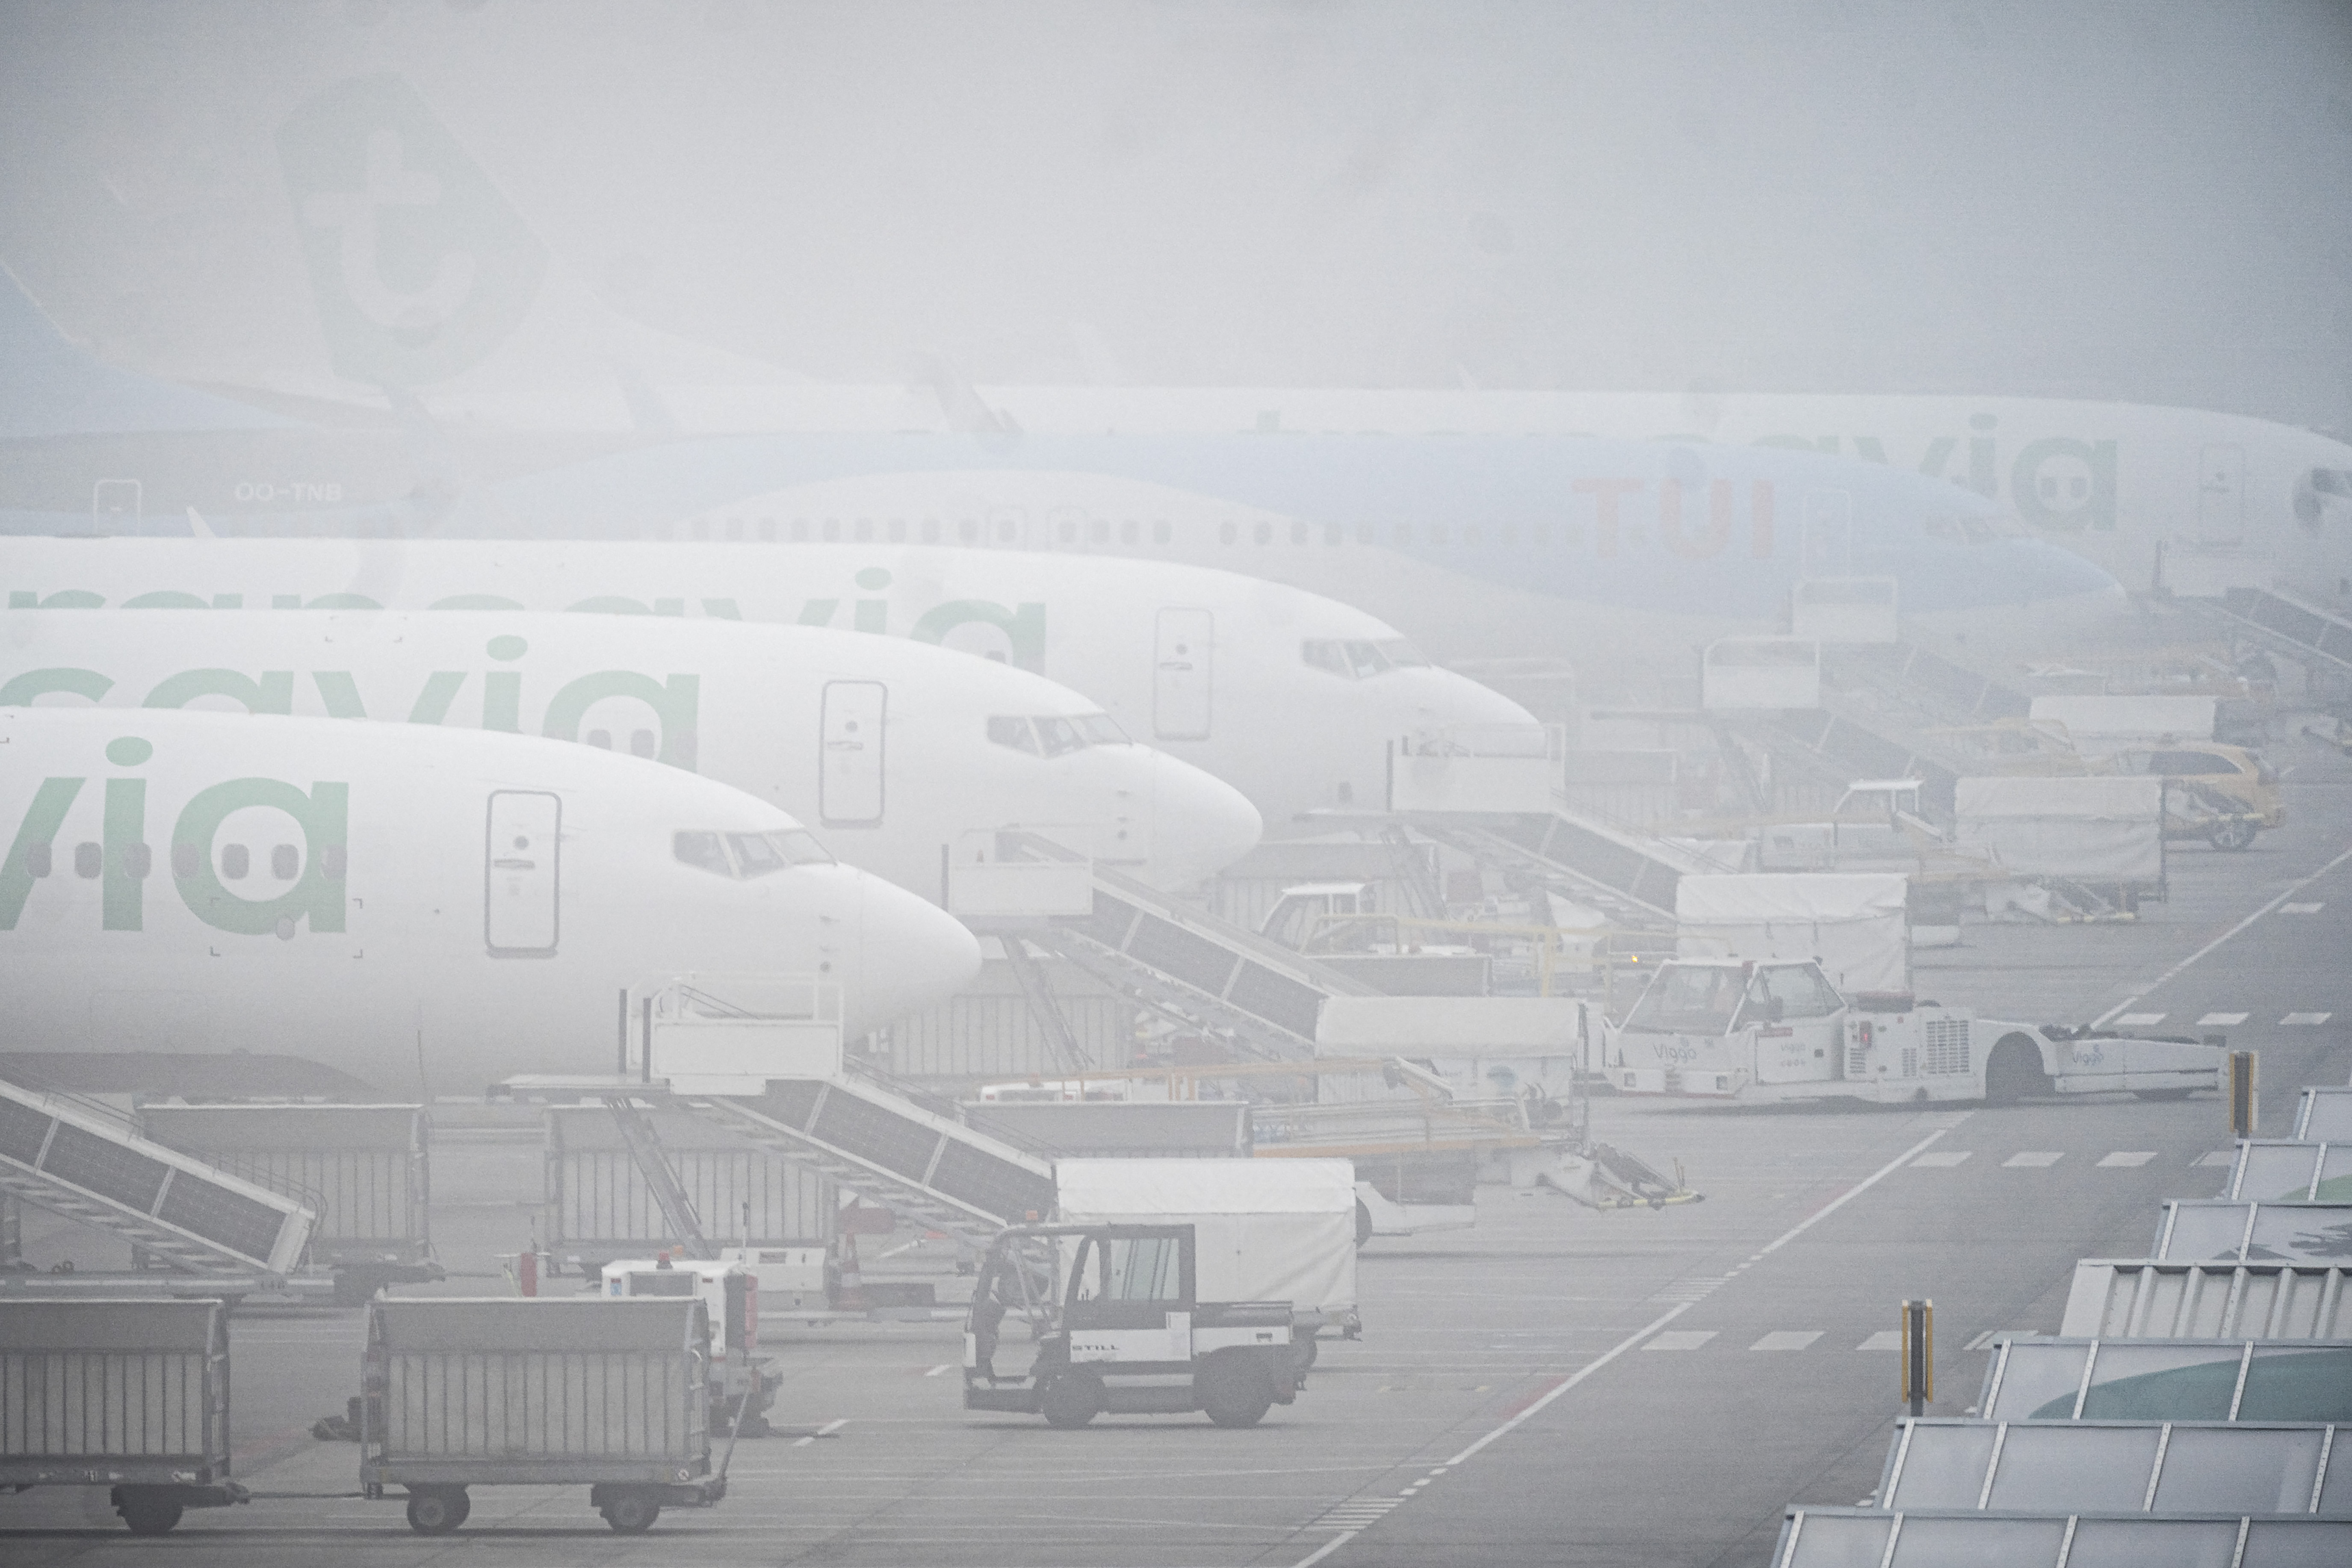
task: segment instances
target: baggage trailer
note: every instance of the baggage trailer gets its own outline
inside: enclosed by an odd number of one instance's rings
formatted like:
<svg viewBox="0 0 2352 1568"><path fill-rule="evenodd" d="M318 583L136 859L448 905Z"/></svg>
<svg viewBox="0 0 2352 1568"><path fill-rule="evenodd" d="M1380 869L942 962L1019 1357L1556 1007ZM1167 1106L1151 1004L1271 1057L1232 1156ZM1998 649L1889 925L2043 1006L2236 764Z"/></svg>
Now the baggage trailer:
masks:
<svg viewBox="0 0 2352 1568"><path fill-rule="evenodd" d="M387 1487L405 1488L407 1521L418 1533L442 1535L458 1529L469 1513L468 1489L475 1486L586 1484L593 1505L614 1531L637 1534L650 1528L665 1505L711 1506L725 1497L728 1452L714 1469L709 1415L710 1327L704 1302L693 1297L623 1300L583 1297L564 1299L382 1299L371 1304L363 1374L360 1479L364 1496L380 1500Z"/></svg>
<svg viewBox="0 0 2352 1568"><path fill-rule="evenodd" d="M20 1490L42 1485L108 1486L112 1505L134 1534L155 1535L172 1531L186 1510L247 1502L249 1494L231 1478L230 1384L226 1308L217 1300L86 1300L68 1301L0 1301L0 1486Z"/></svg>
<svg viewBox="0 0 2352 1568"><path fill-rule="evenodd" d="M2179 1099L2199 1089L2218 1089L2225 1051L2190 1039L2136 1037L2111 1031L1998 1022L1896 993L1840 994L1813 962L1675 961L1663 965L1622 1023L1597 1033L1598 1071L1622 1094L1668 1094L1751 1102L1838 1098L1879 1101L1980 1100L2002 1104L2034 1095L2128 1091L2147 1099Z"/></svg>

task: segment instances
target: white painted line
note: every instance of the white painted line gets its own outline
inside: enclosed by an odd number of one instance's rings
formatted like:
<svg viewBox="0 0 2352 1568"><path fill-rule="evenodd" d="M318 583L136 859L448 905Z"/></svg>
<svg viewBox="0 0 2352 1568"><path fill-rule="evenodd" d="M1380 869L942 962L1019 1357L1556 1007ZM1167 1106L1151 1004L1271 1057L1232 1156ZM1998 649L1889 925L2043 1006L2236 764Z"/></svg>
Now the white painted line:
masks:
<svg viewBox="0 0 2352 1568"><path fill-rule="evenodd" d="M1446 1466L1460 1465L1518 1426L1632 1348L1646 1341L1692 1307L1689 1301L1675 1306L1609 1349L1448 1460ZM1973 1113L1962 1112L1931 1132L1759 1250L1748 1260L1752 1262L1777 1250L1921 1153Z"/></svg>
<svg viewBox="0 0 2352 1568"><path fill-rule="evenodd" d="M1672 1331L1659 1334L1643 1346L1643 1351L1684 1351L1698 1349L1717 1336L1717 1331Z"/></svg>
<svg viewBox="0 0 2352 1568"><path fill-rule="evenodd" d="M1902 1337L1900 1330L1884 1330L1873 1333L1859 1345L1855 1347L1857 1351L1897 1351L1901 1349Z"/></svg>
<svg viewBox="0 0 2352 1568"><path fill-rule="evenodd" d="M2293 902L2282 904L2277 911L2282 914L2299 915L2315 914L2325 908L2324 900L2315 902Z"/></svg>
<svg viewBox="0 0 2352 1568"><path fill-rule="evenodd" d="M839 1418L818 1429L817 1436L830 1436L837 1432L848 1424L848 1418Z"/></svg>
<svg viewBox="0 0 2352 1568"><path fill-rule="evenodd" d="M2284 1027L2304 1026L2316 1026L2325 1024L2333 1015L2328 1012L2292 1012L2284 1016L2279 1022L2279 1026Z"/></svg>
<svg viewBox="0 0 2352 1568"><path fill-rule="evenodd" d="M1748 1347L1752 1351L1799 1351L1808 1348L1823 1335L1822 1331L1777 1331L1769 1332Z"/></svg>
<svg viewBox="0 0 2352 1568"><path fill-rule="evenodd" d="M876 1261L898 1256L922 1245L924 1237L918 1238L884 1251L877 1255Z"/></svg>
<svg viewBox="0 0 2352 1568"><path fill-rule="evenodd" d="M2041 1331L2007 1329L1996 1329L1980 1331L1962 1348L1969 1352L1990 1349L1996 1340L2004 1337L2015 1340L2021 1340L2046 1337Z"/></svg>
<svg viewBox="0 0 2352 1568"><path fill-rule="evenodd" d="M2161 1022L2167 1015L2163 1013L2126 1013L2112 1021L2119 1027L2141 1027L2153 1026Z"/></svg>
<svg viewBox="0 0 2352 1568"><path fill-rule="evenodd" d="M1312 1568L1355 1537L1360 1531L1355 1529L1349 1529L1335 1536L1318 1550L1293 1565L1293 1568Z"/></svg>
<svg viewBox="0 0 2352 1568"><path fill-rule="evenodd" d="M1909 1163L1912 1168L1948 1169L1960 1165L1971 1157L1971 1152L1951 1151L1935 1151L1921 1155Z"/></svg>
<svg viewBox="0 0 2352 1568"><path fill-rule="evenodd" d="M2126 1010L2132 1003L2160 987L2249 928L2261 918L2284 904L2293 895L2352 858L2352 848L2346 849L2317 870L2291 886L2240 922L2180 962L2095 1022L2095 1026L2104 1026L2110 1019Z"/></svg>
<svg viewBox="0 0 2352 1568"><path fill-rule="evenodd" d="M2059 1163L2064 1156L2062 1152L2024 1151L2014 1154L2003 1163L2003 1168L2048 1168Z"/></svg>
<svg viewBox="0 0 2352 1568"><path fill-rule="evenodd" d="M2233 1026L2244 1023L2250 1015L2244 1011L2235 1012L2210 1012L2197 1020L2197 1026Z"/></svg>
<svg viewBox="0 0 2352 1568"><path fill-rule="evenodd" d="M2116 1151L2103 1156L2095 1164L2100 1168L2133 1168L2145 1165L2155 1158L2155 1151Z"/></svg>
<svg viewBox="0 0 2352 1568"><path fill-rule="evenodd" d="M2192 1162L2192 1167L2226 1167L2233 1164L2236 1157L2234 1151L2228 1150L2208 1152Z"/></svg>
<svg viewBox="0 0 2352 1568"><path fill-rule="evenodd" d="M940 1376L953 1368L957 1363L939 1363L926 1371L923 1374L926 1378Z"/></svg>

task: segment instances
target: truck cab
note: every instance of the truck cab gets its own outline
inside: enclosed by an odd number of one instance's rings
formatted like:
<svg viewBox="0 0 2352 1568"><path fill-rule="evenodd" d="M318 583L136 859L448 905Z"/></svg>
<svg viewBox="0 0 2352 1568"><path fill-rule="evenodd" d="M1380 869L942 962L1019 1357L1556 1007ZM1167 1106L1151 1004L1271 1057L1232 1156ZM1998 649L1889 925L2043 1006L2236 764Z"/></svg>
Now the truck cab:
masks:
<svg viewBox="0 0 2352 1568"><path fill-rule="evenodd" d="M1079 1428L1100 1414L1205 1412L1219 1426L1253 1426L1274 1404L1292 1404L1300 1383L1291 1344L1292 1303L1286 1301L1203 1303L1196 1300L1197 1253L1194 1227L1188 1225L1018 1226L998 1235L978 1271L965 1333L964 1405L967 1409L1039 1414L1055 1427Z"/></svg>
<svg viewBox="0 0 2352 1568"><path fill-rule="evenodd" d="M1675 961L1664 965L1615 1033L1612 1079L1622 1087L1698 1094L1730 1094L1750 1084L1803 1083L1837 1077L1845 1002L1813 962L1758 963L1727 961Z"/></svg>

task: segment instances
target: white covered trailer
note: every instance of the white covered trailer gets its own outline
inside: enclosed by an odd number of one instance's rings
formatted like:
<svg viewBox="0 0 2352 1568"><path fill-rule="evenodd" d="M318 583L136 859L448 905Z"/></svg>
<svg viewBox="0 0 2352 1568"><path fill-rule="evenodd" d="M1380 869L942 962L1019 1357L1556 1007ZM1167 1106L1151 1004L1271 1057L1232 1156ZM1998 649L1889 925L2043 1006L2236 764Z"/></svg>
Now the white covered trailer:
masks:
<svg viewBox="0 0 2352 1568"><path fill-rule="evenodd" d="M2062 726L2076 751L2088 755L2105 755L2129 747L2164 741L2214 741L2219 700L2211 696L2175 695L2058 695L2036 697L2031 701L2031 721Z"/></svg>
<svg viewBox="0 0 2352 1568"><path fill-rule="evenodd" d="M1778 961L1815 960L1833 984L1844 992L1901 992L1909 987L1909 952L1906 924L1907 878L1897 874L1799 874L1685 876L1676 887L1677 952L1683 957Z"/></svg>
<svg viewBox="0 0 2352 1568"><path fill-rule="evenodd" d="M1984 854L2018 877L2048 877L2103 886L2160 887L2165 879L2164 780L2154 777L2074 776L2067 777L1968 777L1957 781L1955 799L1956 842L1959 849Z"/></svg>
<svg viewBox="0 0 2352 1568"><path fill-rule="evenodd" d="M2128 1090L2147 1098L2177 1098L2219 1086L2224 1052L2195 1042L2001 1022L1918 1001L1907 994L1842 995L1812 963L1677 960L1663 966L1622 1024L1601 1032L1597 1068L1619 1092L1678 1095L1750 1101L1843 1098L1885 1102L1983 1100L2006 1102L2034 1095Z"/></svg>

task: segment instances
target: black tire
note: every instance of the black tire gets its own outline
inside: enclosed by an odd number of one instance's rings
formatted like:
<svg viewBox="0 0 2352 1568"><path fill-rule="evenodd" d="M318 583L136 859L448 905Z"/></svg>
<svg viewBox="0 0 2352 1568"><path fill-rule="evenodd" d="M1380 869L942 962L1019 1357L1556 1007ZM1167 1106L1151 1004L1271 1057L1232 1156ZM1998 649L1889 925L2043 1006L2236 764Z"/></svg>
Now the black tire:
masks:
<svg viewBox="0 0 2352 1568"><path fill-rule="evenodd" d="M650 1492L626 1489L611 1496L601 1511L609 1527L617 1533L635 1534L648 1531L658 1518L661 1510L661 1500Z"/></svg>
<svg viewBox="0 0 2352 1568"><path fill-rule="evenodd" d="M2208 835L2209 840L2215 848L2229 851L2244 851L2254 842L2260 830L2258 824L2242 819L2230 819L2217 824Z"/></svg>
<svg viewBox="0 0 2352 1568"><path fill-rule="evenodd" d="M470 1511L469 1497L463 1487L424 1487L410 1490L405 1510L407 1521L413 1531L425 1535L450 1534L463 1525Z"/></svg>
<svg viewBox="0 0 2352 1568"><path fill-rule="evenodd" d="M116 1508L131 1534L145 1536L163 1535L173 1530L180 1521L184 1510L182 1502L166 1492L160 1495L146 1489L126 1489Z"/></svg>
<svg viewBox="0 0 2352 1568"><path fill-rule="evenodd" d="M2014 1034L1999 1041L1987 1062L1985 1100L1988 1104L2013 1104L2031 1094L2046 1092L2050 1085L2040 1063L2039 1051L2028 1037Z"/></svg>
<svg viewBox="0 0 2352 1568"><path fill-rule="evenodd" d="M1273 1405L1273 1376L1260 1355L1227 1352L1213 1356L1195 1379L1201 1406L1215 1425L1230 1428L1244 1428L1256 1425Z"/></svg>
<svg viewBox="0 0 2352 1568"><path fill-rule="evenodd" d="M1097 1375L1083 1371L1066 1371L1053 1377L1041 1391L1039 1410L1051 1426L1072 1431L1086 1426L1100 1413L1104 1403L1104 1388Z"/></svg>
<svg viewBox="0 0 2352 1568"><path fill-rule="evenodd" d="M1302 1373L1314 1366L1318 1359L1319 1339L1316 1333L1308 1332L1302 1338L1294 1338L1293 1350L1297 1366Z"/></svg>
<svg viewBox="0 0 2352 1568"><path fill-rule="evenodd" d="M1360 1197L1355 1203L1355 1244L1359 1248L1370 1238L1373 1233L1372 1220L1368 1207Z"/></svg>

